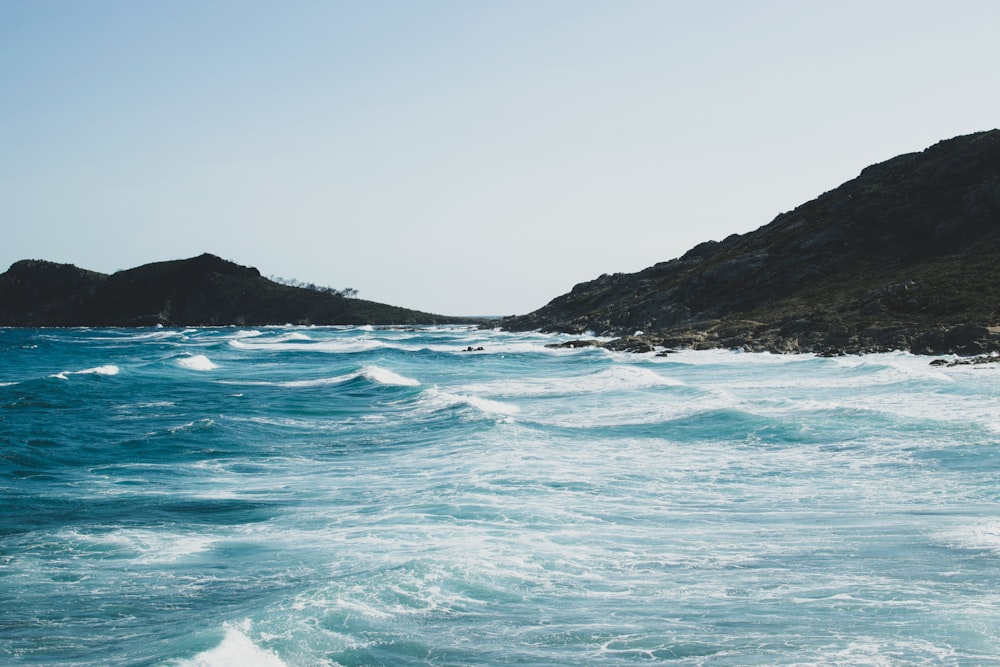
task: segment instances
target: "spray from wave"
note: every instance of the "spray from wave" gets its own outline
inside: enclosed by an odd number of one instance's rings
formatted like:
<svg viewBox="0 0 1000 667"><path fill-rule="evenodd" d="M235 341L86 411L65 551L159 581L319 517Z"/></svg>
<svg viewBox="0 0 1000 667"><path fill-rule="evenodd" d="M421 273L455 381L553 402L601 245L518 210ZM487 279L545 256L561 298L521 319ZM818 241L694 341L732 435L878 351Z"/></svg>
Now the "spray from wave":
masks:
<svg viewBox="0 0 1000 667"><path fill-rule="evenodd" d="M200 653L188 660L182 660L172 663L173 667L288 667L285 662L272 652L258 647L244 632L249 631L249 622L240 623L240 629L226 623L224 638L218 646Z"/></svg>

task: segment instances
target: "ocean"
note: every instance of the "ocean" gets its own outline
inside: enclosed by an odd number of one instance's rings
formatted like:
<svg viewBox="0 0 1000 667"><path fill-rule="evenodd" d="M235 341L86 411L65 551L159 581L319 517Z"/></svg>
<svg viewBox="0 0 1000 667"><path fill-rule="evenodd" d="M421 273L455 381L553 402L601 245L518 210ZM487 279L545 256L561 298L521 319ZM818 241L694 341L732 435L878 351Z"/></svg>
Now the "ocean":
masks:
<svg viewBox="0 0 1000 667"><path fill-rule="evenodd" d="M545 347L569 337L458 328L274 328L0 330L0 665L198 666L499 665L1000 665L1000 364L943 368L906 353L831 358L685 351L663 356Z"/></svg>

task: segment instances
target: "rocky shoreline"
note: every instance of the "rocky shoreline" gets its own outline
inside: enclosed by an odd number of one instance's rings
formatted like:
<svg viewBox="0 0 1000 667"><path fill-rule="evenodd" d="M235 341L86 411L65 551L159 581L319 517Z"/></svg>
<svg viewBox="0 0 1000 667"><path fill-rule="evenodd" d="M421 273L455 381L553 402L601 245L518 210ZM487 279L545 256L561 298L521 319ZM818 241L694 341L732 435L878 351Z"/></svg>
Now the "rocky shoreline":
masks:
<svg viewBox="0 0 1000 667"><path fill-rule="evenodd" d="M804 321L796 321L780 328L752 322L728 323L719 322L702 327L694 327L651 334L638 333L605 341L590 339L577 339L549 346L563 348L596 347L616 351L643 353L656 352L664 355L680 349L704 350L721 349L781 354L810 353L825 356L856 355L904 350L914 354L931 356L954 355L994 360L993 354L1000 353L1000 327L986 327L971 325L939 326L924 330L909 328L868 328L859 330L851 327L839 326L823 329Z"/></svg>

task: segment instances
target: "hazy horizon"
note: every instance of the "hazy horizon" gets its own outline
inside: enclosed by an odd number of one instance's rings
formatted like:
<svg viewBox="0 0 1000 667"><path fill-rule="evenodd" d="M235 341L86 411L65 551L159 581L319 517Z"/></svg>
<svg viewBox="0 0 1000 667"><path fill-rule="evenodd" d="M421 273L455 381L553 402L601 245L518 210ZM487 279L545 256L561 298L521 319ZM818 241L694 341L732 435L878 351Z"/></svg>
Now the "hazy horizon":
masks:
<svg viewBox="0 0 1000 667"><path fill-rule="evenodd" d="M631 272L678 256L698 243L756 229L784 212L852 178L870 164L1000 124L1000 94L991 83L1000 48L992 34L1000 6L990 2L851 2L829 7L777 2L688 5L671 2L348 3L344 2L75 3L0 1L0 217L6 224L0 271L21 258L46 259L106 272L209 252L275 276L358 291L361 298L452 316L524 314L600 273Z"/></svg>

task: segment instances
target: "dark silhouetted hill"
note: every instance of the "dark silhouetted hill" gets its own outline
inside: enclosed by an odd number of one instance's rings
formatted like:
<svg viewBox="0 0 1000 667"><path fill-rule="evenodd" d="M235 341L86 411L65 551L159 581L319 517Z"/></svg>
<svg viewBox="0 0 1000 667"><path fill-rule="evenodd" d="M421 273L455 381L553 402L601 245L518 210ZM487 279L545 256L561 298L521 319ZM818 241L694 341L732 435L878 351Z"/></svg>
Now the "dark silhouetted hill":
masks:
<svg viewBox="0 0 1000 667"><path fill-rule="evenodd" d="M468 319L436 315L316 290L279 284L261 276L257 269L239 265L210 254L204 254L194 258L153 263L108 275L82 269L72 265L38 260L21 260L0 276L0 326L175 326L301 324L330 325L355 325L432 324L468 322Z"/></svg>
<svg viewBox="0 0 1000 667"><path fill-rule="evenodd" d="M1000 131L994 130L945 140L921 152L902 155L864 169L858 177L749 233L698 245L683 256L631 274L606 275L581 284L532 313L503 320L501 326L513 330L540 330L625 336L616 346L641 350L657 346L835 353L905 349L925 353L955 352L969 354L1000 349Z"/></svg>

